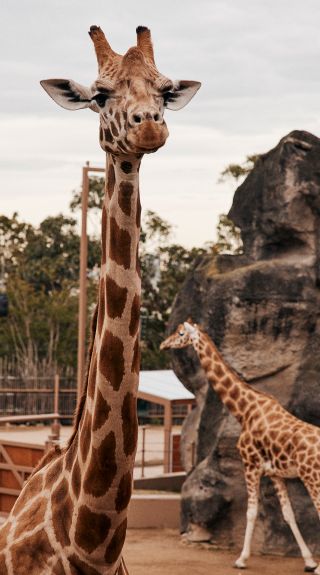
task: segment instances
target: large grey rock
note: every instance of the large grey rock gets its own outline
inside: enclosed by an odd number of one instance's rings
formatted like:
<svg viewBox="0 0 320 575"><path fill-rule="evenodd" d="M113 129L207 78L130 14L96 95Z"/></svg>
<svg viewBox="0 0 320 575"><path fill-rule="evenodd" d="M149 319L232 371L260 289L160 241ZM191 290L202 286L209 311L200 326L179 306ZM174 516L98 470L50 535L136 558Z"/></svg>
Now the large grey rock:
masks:
<svg viewBox="0 0 320 575"><path fill-rule="evenodd" d="M180 322L190 317L202 325L219 347L226 361L252 385L275 396L290 411L306 421L320 426L320 337L319 320L320 298L319 286L320 276L320 139L306 132L295 131L284 137L276 147L261 158L251 173L236 191L229 216L241 230L244 248L243 255L198 259L175 302L168 331L173 331ZM197 395L198 407L185 422L182 442L184 463L189 474L182 492L182 529L195 539L213 539L222 545L241 546L246 522L246 495L242 465L236 446L240 428L236 420L229 414L208 384L193 348L172 352L174 370L187 387ZM265 552L295 554L298 550L290 531L282 519L280 508L268 479L263 479L260 512L254 539L254 549ZM320 527L316 513L305 490L298 480L290 480L289 490L298 522L309 545L320 554ZM194 453L196 458L194 466L191 459Z"/></svg>

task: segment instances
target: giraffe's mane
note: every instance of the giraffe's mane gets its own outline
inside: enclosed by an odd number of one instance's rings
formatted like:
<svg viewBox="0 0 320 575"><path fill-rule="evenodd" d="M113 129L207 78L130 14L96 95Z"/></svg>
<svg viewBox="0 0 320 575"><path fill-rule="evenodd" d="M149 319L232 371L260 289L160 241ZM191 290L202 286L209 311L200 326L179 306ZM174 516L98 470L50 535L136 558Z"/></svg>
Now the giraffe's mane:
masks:
<svg viewBox="0 0 320 575"><path fill-rule="evenodd" d="M89 376L90 365L93 351L95 335L96 331L97 323L98 309L98 305L96 305L93 315L91 325L91 336L90 345L88 353L87 367L84 388L82 394L78 403L74 414L73 431L67 445L67 449L70 447L77 433L82 416L87 396L87 392Z"/></svg>

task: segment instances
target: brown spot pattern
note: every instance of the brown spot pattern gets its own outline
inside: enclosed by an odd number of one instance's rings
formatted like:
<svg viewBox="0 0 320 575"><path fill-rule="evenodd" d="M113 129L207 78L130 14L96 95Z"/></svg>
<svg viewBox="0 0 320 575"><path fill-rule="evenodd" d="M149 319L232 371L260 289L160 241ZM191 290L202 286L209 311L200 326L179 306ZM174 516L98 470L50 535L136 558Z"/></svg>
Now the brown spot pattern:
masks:
<svg viewBox="0 0 320 575"><path fill-rule="evenodd" d="M139 257L139 246L137 246L136 255L136 271L139 278L141 278L141 269Z"/></svg>
<svg viewBox="0 0 320 575"><path fill-rule="evenodd" d="M63 467L63 461L61 457L55 461L49 468L46 474L45 483L45 487L47 488L52 486L57 479L61 474Z"/></svg>
<svg viewBox="0 0 320 575"><path fill-rule="evenodd" d="M97 319L99 334L101 335L104 320L105 314L105 282L104 278L100 278L99 289L99 293L98 314L98 321Z"/></svg>
<svg viewBox="0 0 320 575"><path fill-rule="evenodd" d="M106 262L106 248L107 228L107 219L106 208L104 204L102 209L101 228L101 254L102 252L101 261L101 262L103 266Z"/></svg>
<svg viewBox="0 0 320 575"><path fill-rule="evenodd" d="M27 503L36 495L41 491L43 484L43 479L42 475L36 474L28 480L28 482L21 493L14 507L13 514L15 516L19 514L24 508Z"/></svg>
<svg viewBox="0 0 320 575"><path fill-rule="evenodd" d="M133 454L136 446L137 438L138 425L137 424L137 398L131 393L129 392L125 395L121 411L122 417L123 445L125 454L128 456Z"/></svg>
<svg viewBox="0 0 320 575"><path fill-rule="evenodd" d="M132 489L132 476L130 472L124 474L120 481L116 498L115 504L116 510L118 513L127 508L130 500Z"/></svg>
<svg viewBox="0 0 320 575"><path fill-rule="evenodd" d="M87 410L81 429L80 440L80 448L83 461L86 461L90 447L91 439L91 431L92 419L90 414Z"/></svg>
<svg viewBox="0 0 320 575"><path fill-rule="evenodd" d="M44 521L45 514L47 506L47 500L42 497L38 497L32 504L25 512L20 515L19 520L16 527L14 537L17 538L21 536L25 532L35 529L38 525Z"/></svg>
<svg viewBox="0 0 320 575"><path fill-rule="evenodd" d="M19 543L13 544L11 549L13 573L16 575L24 575L27 573L33 574L45 572L47 565L47 561L55 552L51 545L47 535L44 531L41 531L24 538L23 546Z"/></svg>
<svg viewBox="0 0 320 575"><path fill-rule="evenodd" d="M113 335L110 331L106 330L103 336L100 355L99 368L102 374L109 382L115 391L119 390L125 372L124 361L124 355L123 357L124 349L123 343L118 337Z"/></svg>
<svg viewBox="0 0 320 575"><path fill-rule="evenodd" d="M228 376L224 378L223 378L222 382L224 386L228 389L230 389L230 386L231 388L233 383L232 381Z"/></svg>
<svg viewBox="0 0 320 575"><path fill-rule="evenodd" d="M106 550L105 555L105 559L108 564L112 564L116 562L120 555L125 540L127 525L127 519L125 519L116 529L112 538Z"/></svg>
<svg viewBox="0 0 320 575"><path fill-rule="evenodd" d="M93 448L90 462L85 474L83 486L86 493L98 497L104 495L111 485L117 472L116 453L116 443L114 431L110 431L109 433L100 444L99 448Z"/></svg>
<svg viewBox="0 0 320 575"><path fill-rule="evenodd" d="M75 535L75 540L78 546L85 550L89 554L93 552L96 548L104 542L108 535L111 524L111 520L107 515L91 511L87 506L84 505L80 507L77 519Z"/></svg>
<svg viewBox="0 0 320 575"><path fill-rule="evenodd" d="M135 295L132 302L131 310L131 314L129 328L129 332L132 337L135 335L139 327L140 317L140 298L136 293Z"/></svg>
<svg viewBox="0 0 320 575"><path fill-rule="evenodd" d="M66 546L70 545L69 531L70 529L72 520L73 504L69 494L69 488L67 480L64 477L60 482L58 486L54 491L51 497L52 509L52 519L55 535L57 539L61 544L62 546Z"/></svg>
<svg viewBox="0 0 320 575"><path fill-rule="evenodd" d="M220 364L216 364L214 367L214 372L217 377L222 377L224 375L224 371L221 366Z"/></svg>
<svg viewBox="0 0 320 575"><path fill-rule="evenodd" d="M94 348L92 354L91 358L91 362L89 371L88 386L88 394L91 399L93 399L95 391L97 375L97 358L96 351Z"/></svg>
<svg viewBox="0 0 320 575"><path fill-rule="evenodd" d="M65 571L61 560L59 560L57 564L54 567L52 573L52 575L66 575L66 573Z"/></svg>
<svg viewBox="0 0 320 575"><path fill-rule="evenodd" d="M230 397L235 400L235 401L239 399L240 395L240 392L238 387L236 386L230 390Z"/></svg>
<svg viewBox="0 0 320 575"><path fill-rule="evenodd" d="M73 491L77 499L79 498L81 487L81 472L78 460L76 460L73 466L71 478L71 483Z"/></svg>
<svg viewBox="0 0 320 575"><path fill-rule="evenodd" d="M107 420L111 409L107 402L104 398L99 389L97 392L97 397L95 406L94 411L93 422L93 426L92 428L94 432L98 430Z"/></svg>
<svg viewBox="0 0 320 575"><path fill-rule="evenodd" d="M132 183L124 181L120 183L119 190L118 202L121 209L127 216L131 216L131 200L134 189Z"/></svg>
<svg viewBox="0 0 320 575"><path fill-rule="evenodd" d="M71 572L72 575L102 575L92 567L82 561L79 557L74 554L73 555L69 557Z"/></svg>
<svg viewBox="0 0 320 575"><path fill-rule="evenodd" d="M5 575L7 572L5 557L3 553L1 553L0 556L0 573L4 573L2 574Z"/></svg>
<svg viewBox="0 0 320 575"><path fill-rule="evenodd" d="M128 161L125 161L121 162L121 168L124 173L128 174L132 172L132 163Z"/></svg>
<svg viewBox="0 0 320 575"><path fill-rule="evenodd" d="M126 269L130 269L131 251L131 237L128 231L123 229L119 227L115 218L111 216L110 221L110 239L109 254L110 258L118 264Z"/></svg>
<svg viewBox="0 0 320 575"><path fill-rule="evenodd" d="M236 405L235 404L232 400L228 399L225 402L225 404L230 411L234 411L236 409Z"/></svg>
<svg viewBox="0 0 320 575"><path fill-rule="evenodd" d="M239 401L239 408L241 411L245 411L245 410L247 406L247 400L246 402L245 398L241 398Z"/></svg>
<svg viewBox="0 0 320 575"><path fill-rule="evenodd" d="M106 185L107 195L108 193L109 198L111 198L113 194L115 186L115 174L114 167L112 163L111 162L108 169L108 173Z"/></svg>
<svg viewBox="0 0 320 575"><path fill-rule="evenodd" d="M110 130L111 129L104 129L104 135L105 139L107 142L112 143L114 142L114 139Z"/></svg>
<svg viewBox="0 0 320 575"><path fill-rule="evenodd" d="M201 363L201 364L206 371L211 365L211 360L209 358L205 358Z"/></svg>
<svg viewBox="0 0 320 575"><path fill-rule="evenodd" d="M206 344L205 349L205 353L209 356L211 356L212 352L212 348L210 344Z"/></svg>
<svg viewBox="0 0 320 575"><path fill-rule="evenodd" d="M4 549L6 546L7 542L7 538L9 534L11 528L11 524L8 522L3 526L2 526L0 534L0 549ZM6 573L4 570L3 573ZM0 572L1 573L2 573L1 569Z"/></svg>
<svg viewBox="0 0 320 575"><path fill-rule="evenodd" d="M113 134L115 137L119 136L119 132L114 122L110 122L110 124L111 130Z"/></svg>
<svg viewBox="0 0 320 575"><path fill-rule="evenodd" d="M135 341L133 353L133 357L132 362L131 371L137 374L139 374L140 366L140 353L139 338L138 335Z"/></svg>
<svg viewBox="0 0 320 575"><path fill-rule="evenodd" d="M136 216L136 224L138 230L140 228L141 220L141 204L139 195L137 199Z"/></svg>
<svg viewBox="0 0 320 575"><path fill-rule="evenodd" d="M69 471L71 471L78 447L78 433L77 433L74 438L67 451L65 456L66 468Z"/></svg>
<svg viewBox="0 0 320 575"><path fill-rule="evenodd" d="M111 278L108 275L106 278L106 292L107 310L108 316L112 318L121 317L123 313L126 304L128 291L126 287L122 288Z"/></svg>

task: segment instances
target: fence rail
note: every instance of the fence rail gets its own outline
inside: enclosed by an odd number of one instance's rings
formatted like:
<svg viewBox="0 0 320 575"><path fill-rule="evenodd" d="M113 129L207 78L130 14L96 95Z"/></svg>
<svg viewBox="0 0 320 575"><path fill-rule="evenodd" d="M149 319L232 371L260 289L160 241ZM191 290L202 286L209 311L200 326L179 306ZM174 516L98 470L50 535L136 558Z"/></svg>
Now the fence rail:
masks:
<svg viewBox="0 0 320 575"><path fill-rule="evenodd" d="M53 377L29 377L25 379L11 376L0 376L0 416L36 415L56 412L68 419L72 417L75 410L77 398L77 393L76 384L74 378L56 375Z"/></svg>

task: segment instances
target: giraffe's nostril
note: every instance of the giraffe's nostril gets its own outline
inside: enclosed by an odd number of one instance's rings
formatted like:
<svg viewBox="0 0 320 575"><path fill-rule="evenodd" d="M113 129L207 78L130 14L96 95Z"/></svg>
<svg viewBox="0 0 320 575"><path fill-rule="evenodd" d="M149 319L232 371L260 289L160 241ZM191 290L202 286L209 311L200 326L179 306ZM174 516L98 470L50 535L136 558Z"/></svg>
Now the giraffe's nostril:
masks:
<svg viewBox="0 0 320 575"><path fill-rule="evenodd" d="M153 117L154 121L158 122L160 119L160 114L156 113Z"/></svg>
<svg viewBox="0 0 320 575"><path fill-rule="evenodd" d="M140 115L136 114L134 116L133 114L133 119L136 124L137 124L141 123L142 119Z"/></svg>

